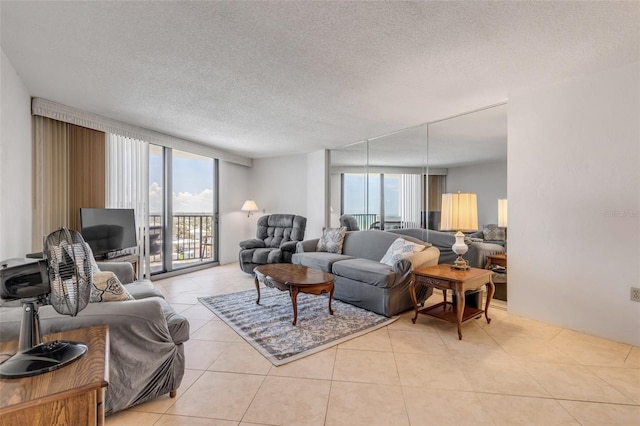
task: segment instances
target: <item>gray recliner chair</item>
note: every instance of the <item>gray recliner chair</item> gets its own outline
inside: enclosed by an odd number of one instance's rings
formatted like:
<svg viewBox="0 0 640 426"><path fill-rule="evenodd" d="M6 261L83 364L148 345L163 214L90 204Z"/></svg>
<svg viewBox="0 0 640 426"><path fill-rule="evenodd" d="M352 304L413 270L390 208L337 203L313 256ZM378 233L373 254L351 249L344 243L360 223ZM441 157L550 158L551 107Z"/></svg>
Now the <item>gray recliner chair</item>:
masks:
<svg viewBox="0 0 640 426"><path fill-rule="evenodd" d="M256 238L242 241L240 242L239 263L242 270L249 274L253 274L253 269L257 266L265 264L282 263L291 263L291 259L296 250L296 243L304 239L307 218L301 216L289 214L273 214L263 216L258 219L257 225Z"/></svg>
<svg viewBox="0 0 640 426"><path fill-rule="evenodd" d="M346 227L348 232L349 231L358 231L359 227L355 218L351 215L347 214L342 214L344 215L340 216L339 221L341 227Z"/></svg>

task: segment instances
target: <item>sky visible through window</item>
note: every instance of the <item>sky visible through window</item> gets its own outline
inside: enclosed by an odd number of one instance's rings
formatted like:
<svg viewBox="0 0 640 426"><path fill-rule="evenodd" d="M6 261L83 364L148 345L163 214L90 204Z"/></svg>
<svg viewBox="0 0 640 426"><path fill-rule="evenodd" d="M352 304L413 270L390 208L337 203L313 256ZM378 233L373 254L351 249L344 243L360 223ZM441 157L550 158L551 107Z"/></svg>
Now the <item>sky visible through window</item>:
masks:
<svg viewBox="0 0 640 426"><path fill-rule="evenodd" d="M213 172L214 160L210 158L175 150L173 150L173 211L175 216L184 213L213 213ZM162 148L157 149L150 149L149 168L150 184L149 203L151 215L161 214L162 210L162 178L163 174L162 159Z"/></svg>
<svg viewBox="0 0 640 426"><path fill-rule="evenodd" d="M344 213L349 214L380 214L380 174L369 174L369 209L366 208L365 189L366 175L362 174L353 174L349 173L344 175ZM400 193L400 175L384 175L385 215L388 217L399 217Z"/></svg>

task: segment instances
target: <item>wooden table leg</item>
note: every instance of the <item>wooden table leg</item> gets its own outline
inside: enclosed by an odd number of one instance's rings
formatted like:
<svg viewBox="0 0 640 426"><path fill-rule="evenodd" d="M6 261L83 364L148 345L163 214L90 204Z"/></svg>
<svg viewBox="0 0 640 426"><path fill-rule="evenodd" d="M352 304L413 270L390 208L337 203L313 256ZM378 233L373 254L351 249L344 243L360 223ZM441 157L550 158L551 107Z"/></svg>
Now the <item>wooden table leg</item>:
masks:
<svg viewBox="0 0 640 426"><path fill-rule="evenodd" d="M489 306L495 292L495 286L493 282L492 281L492 277L490 277L490 281L486 284L487 288L487 296L485 306L485 317L487 321L487 323L491 323L491 318L488 317L488 312Z"/></svg>
<svg viewBox="0 0 640 426"><path fill-rule="evenodd" d="M293 320L292 325L296 325L297 319L297 296L299 291L297 286L291 286L290 289L290 293L292 302L293 310Z"/></svg>
<svg viewBox="0 0 640 426"><path fill-rule="evenodd" d="M456 312L458 332L459 340L463 339L462 338L461 327L464 310L465 304L465 296L464 291L455 290L456 298Z"/></svg>
<svg viewBox="0 0 640 426"><path fill-rule="evenodd" d="M413 276L410 281L409 287L409 291L414 308L414 316L411 321L415 324L416 320L417 319L419 310L418 309L417 299L415 287L415 280Z"/></svg>
<svg viewBox="0 0 640 426"><path fill-rule="evenodd" d="M334 292L334 285L332 285L331 288L329 295L329 303L328 301L329 311L330 315L333 315L334 313L331 306L333 294Z"/></svg>
<svg viewBox="0 0 640 426"><path fill-rule="evenodd" d="M260 298L260 287L259 282L258 275L256 272L254 279L257 292L257 297L256 304L259 304Z"/></svg>

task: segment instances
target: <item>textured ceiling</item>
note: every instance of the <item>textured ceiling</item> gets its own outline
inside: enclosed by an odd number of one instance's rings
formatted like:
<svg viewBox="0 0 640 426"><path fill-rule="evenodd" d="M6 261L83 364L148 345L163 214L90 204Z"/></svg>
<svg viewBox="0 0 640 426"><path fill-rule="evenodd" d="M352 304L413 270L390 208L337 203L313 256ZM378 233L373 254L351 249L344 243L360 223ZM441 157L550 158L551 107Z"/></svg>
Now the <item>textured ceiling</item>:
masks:
<svg viewBox="0 0 640 426"><path fill-rule="evenodd" d="M336 147L507 100L509 92L637 61L640 54L640 2L291 2L95 2L1 2L1 46L31 94L118 120L209 145L252 159Z"/></svg>

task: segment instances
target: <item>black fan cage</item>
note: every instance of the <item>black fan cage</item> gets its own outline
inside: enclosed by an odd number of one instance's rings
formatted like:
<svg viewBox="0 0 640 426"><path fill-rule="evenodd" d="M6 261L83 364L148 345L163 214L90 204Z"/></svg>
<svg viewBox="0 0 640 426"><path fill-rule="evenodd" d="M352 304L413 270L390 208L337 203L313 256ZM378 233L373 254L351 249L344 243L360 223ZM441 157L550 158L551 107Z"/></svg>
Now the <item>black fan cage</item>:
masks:
<svg viewBox="0 0 640 426"><path fill-rule="evenodd" d="M74 316L89 304L92 282L92 273L89 249L79 232L65 228L61 228L47 236L44 245L44 251L48 264L49 279L51 288L50 303L58 313Z"/></svg>

